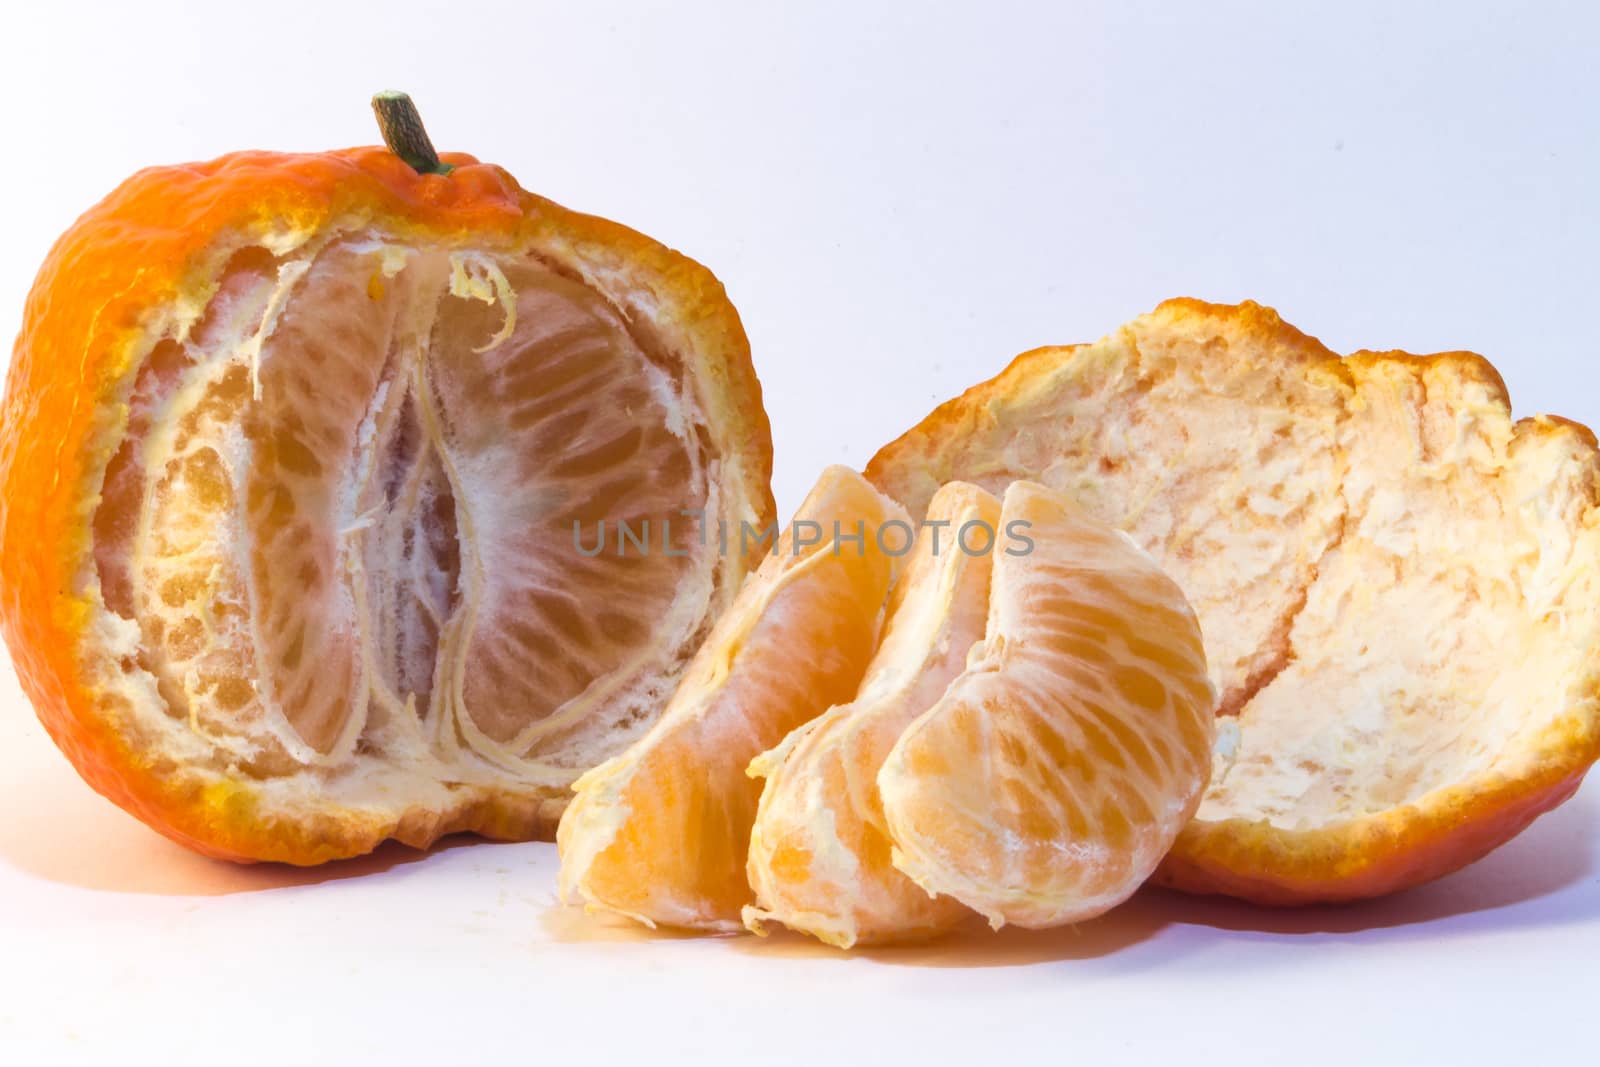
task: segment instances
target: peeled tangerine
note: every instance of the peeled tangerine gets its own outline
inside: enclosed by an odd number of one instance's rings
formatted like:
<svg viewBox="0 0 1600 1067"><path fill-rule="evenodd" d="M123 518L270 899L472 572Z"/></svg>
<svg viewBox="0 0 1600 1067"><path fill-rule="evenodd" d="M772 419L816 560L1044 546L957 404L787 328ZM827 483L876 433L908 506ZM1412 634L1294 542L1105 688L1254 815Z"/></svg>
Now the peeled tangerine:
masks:
<svg viewBox="0 0 1600 1067"><path fill-rule="evenodd" d="M1176 299L1093 344L1036 350L935 412L872 459L868 478L920 516L945 482L964 478L994 489L1024 477L1061 489L1144 546L1182 586L1203 625L1222 716L1208 791L1156 878L1178 888L1283 903L1367 897L1415 885L1477 859L1575 791L1600 749L1600 504L1600 452L1588 429L1554 417L1511 420L1507 390L1491 365L1471 353L1360 352L1343 359L1259 305L1222 306Z"/></svg>
<svg viewBox="0 0 1600 1067"><path fill-rule="evenodd" d="M23 685L48 731L92 786L173 839L214 856L310 863L365 852L389 836L420 847L453 830L517 839L549 834L577 775L641 734L743 577L745 555L720 552L699 530L771 522L770 440L743 330L711 273L644 236L524 192L505 171L456 153L439 160L413 121L387 130L406 158L377 147L314 154L240 153L203 164L142 170L86 214L54 246L29 297L0 418L0 619Z"/></svg>

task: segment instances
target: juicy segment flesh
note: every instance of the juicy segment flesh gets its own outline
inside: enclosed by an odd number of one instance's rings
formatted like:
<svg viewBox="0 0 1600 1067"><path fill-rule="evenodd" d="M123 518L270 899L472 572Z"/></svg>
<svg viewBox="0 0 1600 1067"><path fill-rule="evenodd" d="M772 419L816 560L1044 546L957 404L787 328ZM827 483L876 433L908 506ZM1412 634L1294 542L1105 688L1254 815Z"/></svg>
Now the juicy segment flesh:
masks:
<svg viewBox="0 0 1600 1067"><path fill-rule="evenodd" d="M895 868L876 783L877 772L904 728L935 703L966 664L968 651L984 638L991 566L1001 525L999 500L975 486L953 482L936 493L905 572L894 588L883 639L855 698L794 731L779 747L753 761L750 772L767 778L751 837L748 874L758 905L745 911L746 924L757 931L773 920L840 947L928 937L950 927L970 912L952 899L932 896Z"/></svg>
<svg viewBox="0 0 1600 1067"><path fill-rule="evenodd" d="M985 639L943 697L901 735L877 776L896 865L927 891L952 896L1000 925L1047 926L1091 918L1127 898L1150 875L1195 809L1210 771L1214 697L1196 618L1176 584L1124 535L1086 516L1064 496L1034 483L1016 482L1005 493L1001 524L1025 523L1032 551L996 557Z"/></svg>
<svg viewBox="0 0 1600 1067"><path fill-rule="evenodd" d="M93 529L101 590L130 650L124 670L153 678L169 714L186 724L218 768L263 777L310 771L351 782L372 762L434 780L566 784L583 768L576 755L610 732L623 737L676 675L704 626L716 562L683 510L713 508L695 402L674 381L670 363L601 296L530 254L422 246L370 234L337 238L282 259L254 247L235 253L195 322L147 357L130 398L128 435L111 463ZM647 549L617 538L619 519L637 535L649 523Z"/></svg>
<svg viewBox="0 0 1600 1067"><path fill-rule="evenodd" d="M581 776L559 827L561 897L654 924L721 931L741 929L741 909L752 900L745 872L747 848L762 783L745 774L750 761L804 722L855 693L874 649L895 560L881 550L878 529L904 514L851 470L835 466L824 473L769 556L746 584L692 662L671 702L651 730L627 750ZM861 542L834 540L835 523L847 534L864 533ZM882 544L897 545L898 532L886 531Z"/></svg>

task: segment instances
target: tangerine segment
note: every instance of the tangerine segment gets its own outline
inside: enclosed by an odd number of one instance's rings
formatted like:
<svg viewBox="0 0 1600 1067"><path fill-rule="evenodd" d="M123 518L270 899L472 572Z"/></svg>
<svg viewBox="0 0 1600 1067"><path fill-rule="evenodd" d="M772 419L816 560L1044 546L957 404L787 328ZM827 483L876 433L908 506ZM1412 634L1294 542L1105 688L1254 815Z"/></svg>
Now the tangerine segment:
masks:
<svg viewBox="0 0 1600 1067"><path fill-rule="evenodd" d="M948 895L984 914L993 925L1049 926L1092 918L1130 896L1151 873L1197 805L1210 770L1214 700L1197 622L1179 587L1124 535L1087 516L1064 496L1035 483L1017 482L1005 493L1001 521L1006 529L1025 529L1034 546L1021 554L1002 553L995 562L985 642L939 702L907 728L877 775L896 865L928 892Z"/></svg>
<svg viewBox="0 0 1600 1067"><path fill-rule="evenodd" d="M935 703L965 666L969 650L983 639L993 554L1000 549L1000 501L973 485L953 482L936 493L904 574L896 583L887 616L885 634L855 698L793 731L779 746L751 762L750 774L766 778L750 840L748 874L758 904L744 911L745 924L759 933L768 919L815 936L838 947L922 938L949 928L970 912L951 898L931 896L894 867L875 777L905 727Z"/></svg>
<svg viewBox="0 0 1600 1067"><path fill-rule="evenodd" d="M887 520L904 522L903 513L847 467L827 469L765 561L704 643L656 726L630 748L580 777L558 830L561 896L653 924L723 931L741 929L740 910L752 900L744 866L761 784L744 773L752 759L824 709L854 695L873 652L895 559L883 550L901 534L881 530ZM836 531L860 540L836 539Z"/></svg>
<svg viewBox="0 0 1600 1067"><path fill-rule="evenodd" d="M0 440L0 620L40 719L91 784L178 841L219 856L309 863L367 851L388 835L420 846L457 829L521 838L550 832L574 777L642 733L746 572L743 553L719 551L700 530L771 521L770 446L742 331L718 284L704 269L633 232L523 193L504 172L457 154L450 175L419 175L386 151L361 149L306 157L256 153L138 174L66 233L39 274L12 364Z"/></svg>

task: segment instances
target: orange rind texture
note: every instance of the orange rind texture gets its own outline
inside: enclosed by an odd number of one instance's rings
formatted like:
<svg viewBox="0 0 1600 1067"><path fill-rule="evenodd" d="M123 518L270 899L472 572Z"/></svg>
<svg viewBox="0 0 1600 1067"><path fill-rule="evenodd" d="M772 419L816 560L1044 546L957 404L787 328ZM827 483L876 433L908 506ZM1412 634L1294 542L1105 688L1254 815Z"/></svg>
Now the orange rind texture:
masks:
<svg viewBox="0 0 1600 1067"><path fill-rule="evenodd" d="M997 491L1018 478L1059 487L1147 549L1184 590L1198 614L1222 703L1210 787L1154 879L1168 886L1280 904L1365 898L1419 884L1474 861L1572 794L1600 752L1600 682L1590 653L1600 635L1600 452L1587 428L1553 417L1512 420L1504 384L1488 361L1469 353L1361 352L1343 359L1263 307L1172 300L1094 344L1036 350L938 410L872 458L867 476L919 515L939 484L962 478Z"/></svg>

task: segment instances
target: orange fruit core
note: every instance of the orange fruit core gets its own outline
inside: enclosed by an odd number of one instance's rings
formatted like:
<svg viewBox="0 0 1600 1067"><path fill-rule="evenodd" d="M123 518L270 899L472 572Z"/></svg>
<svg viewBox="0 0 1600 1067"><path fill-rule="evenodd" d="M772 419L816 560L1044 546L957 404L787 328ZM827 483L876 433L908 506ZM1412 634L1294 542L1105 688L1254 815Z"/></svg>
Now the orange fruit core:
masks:
<svg viewBox="0 0 1600 1067"><path fill-rule="evenodd" d="M566 783L588 763L594 737L652 712L662 682L699 642L717 558L696 517L716 507L695 400L674 376L671 360L593 290L535 256L484 253L373 237L341 238L282 259L255 245L235 254L192 324L148 354L132 388L128 431L110 463L93 525L95 566L132 691L148 680L166 711L208 742L208 757L260 776L351 764L376 751L399 773L465 781Z"/></svg>

